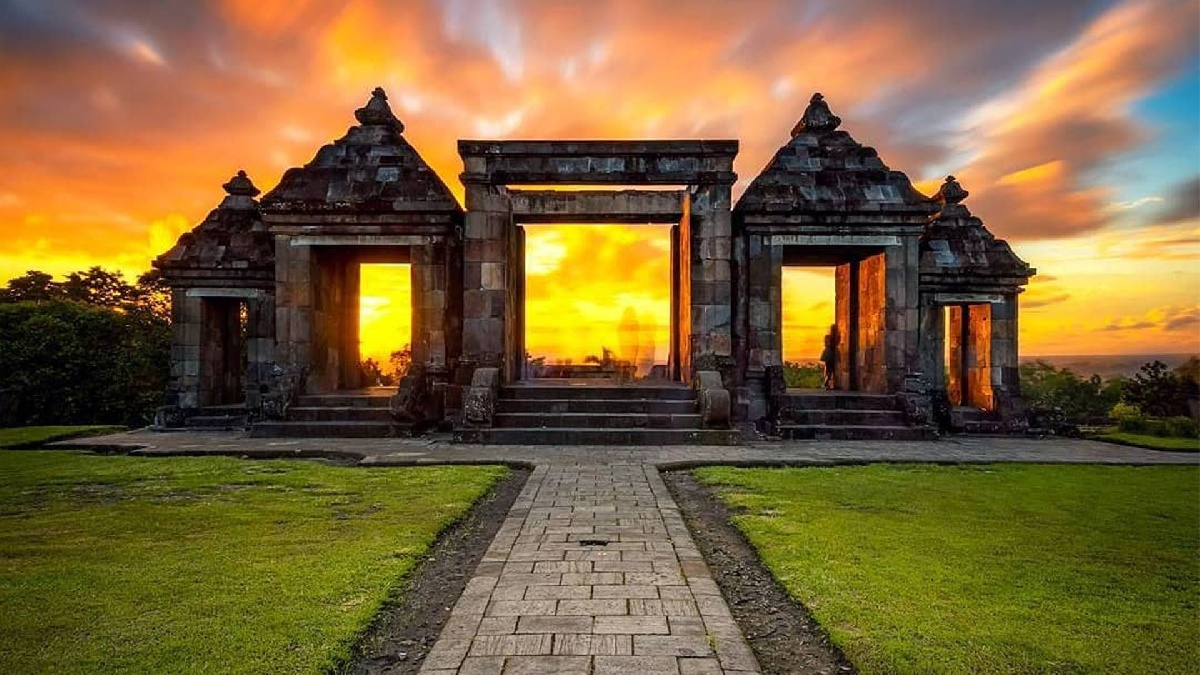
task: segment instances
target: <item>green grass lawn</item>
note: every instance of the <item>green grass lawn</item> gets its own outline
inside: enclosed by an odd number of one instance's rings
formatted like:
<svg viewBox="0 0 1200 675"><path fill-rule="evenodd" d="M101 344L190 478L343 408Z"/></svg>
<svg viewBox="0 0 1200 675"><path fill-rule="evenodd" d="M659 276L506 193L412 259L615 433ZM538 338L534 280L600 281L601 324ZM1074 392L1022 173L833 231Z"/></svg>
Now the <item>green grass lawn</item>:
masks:
<svg viewBox="0 0 1200 675"><path fill-rule="evenodd" d="M1200 439L1193 438L1161 437L1150 435L1119 432L1100 434L1094 438L1098 440L1139 447L1158 450L1200 452Z"/></svg>
<svg viewBox="0 0 1200 675"><path fill-rule="evenodd" d="M61 451L0 451L0 673L188 672L317 672L347 658L351 644L438 534L508 471L502 467L349 468L298 461L251 462L227 458L156 458L104 457Z"/></svg>
<svg viewBox="0 0 1200 675"><path fill-rule="evenodd" d="M43 426L0 428L0 448L27 447L42 445L56 441L85 436L95 436L124 431L125 427L115 426L93 425L79 425L77 426Z"/></svg>
<svg viewBox="0 0 1200 675"><path fill-rule="evenodd" d="M864 467L796 469L706 468L695 472L700 481L718 487L723 498L741 513L734 519L781 583L812 612L862 673L1200 673L1200 467L1119 467L1003 465L959 467L877 465Z"/></svg>

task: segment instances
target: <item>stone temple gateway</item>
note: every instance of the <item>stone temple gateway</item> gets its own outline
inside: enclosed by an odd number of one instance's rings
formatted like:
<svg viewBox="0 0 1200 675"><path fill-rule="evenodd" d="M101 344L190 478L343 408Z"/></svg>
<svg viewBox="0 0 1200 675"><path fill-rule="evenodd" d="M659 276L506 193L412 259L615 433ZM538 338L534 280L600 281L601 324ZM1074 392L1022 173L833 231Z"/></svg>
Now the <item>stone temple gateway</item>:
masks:
<svg viewBox="0 0 1200 675"><path fill-rule="evenodd" d="M966 209L966 192L951 176L933 198L920 194L903 173L889 169L874 150L853 140L817 93L787 141L734 204L736 140L459 141L466 208L408 142L381 89L376 89L345 136L319 149L311 163L287 171L278 185L263 196L242 171L225 185L227 196L207 218L155 261L172 289L173 336L171 401L159 414L159 427L249 425L255 435L392 435L441 427L470 442L735 443L751 428L796 438L917 438L938 430L1019 430L1025 422L1018 379L1017 298L1034 271ZM671 224L670 352L664 374L654 381L547 381L527 378L525 343L525 224L662 223ZM836 363L832 391L787 389L783 376L782 269L789 266L827 266L835 269ZM408 263L411 271L412 331L395 342L411 344L412 366L397 388L367 389L359 364L359 284L363 263Z"/></svg>

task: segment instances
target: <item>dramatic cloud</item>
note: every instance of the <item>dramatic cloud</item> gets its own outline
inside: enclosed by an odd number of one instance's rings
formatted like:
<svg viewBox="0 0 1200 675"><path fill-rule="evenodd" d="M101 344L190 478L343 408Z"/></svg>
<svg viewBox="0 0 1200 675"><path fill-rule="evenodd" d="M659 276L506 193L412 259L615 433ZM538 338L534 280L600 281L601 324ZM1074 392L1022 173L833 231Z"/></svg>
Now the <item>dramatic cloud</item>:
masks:
<svg viewBox="0 0 1200 675"><path fill-rule="evenodd" d="M945 173L956 173L972 193L968 204L999 235L1026 242L1112 232L1114 253L1176 256L1195 250L1195 227L1144 228L1133 235L1116 227L1122 213L1154 214L1152 203L1124 211L1113 208L1120 184L1105 171L1160 132L1136 115L1135 105L1196 61L1198 9L1187 0L1020 0L987 3L922 0L906 3L769 0L616 0L582 3L549 1L213 0L168 3L146 0L0 0L0 262L0 277L37 267L59 273L98 264L137 272L188 224L196 223L221 199L219 185L241 167L265 190L289 167L307 162L320 145L341 135L373 86L385 86L410 140L461 198L455 139L475 137L738 138L739 193L784 141L813 90L824 93L850 133L930 192ZM530 251L530 317L553 312L579 298L629 296L617 309L589 308L608 322L621 322L626 303L640 314L662 314L665 284L645 297L615 288L628 276L649 284L666 255L619 225L592 231L562 228ZM790 350L807 353L818 347L827 309L812 306L827 294L817 282L787 314ZM1068 309L1080 294L1065 286L1038 297L1032 290L1025 305ZM613 339L601 331L571 339L592 352Z"/></svg>
<svg viewBox="0 0 1200 675"><path fill-rule="evenodd" d="M1185 180L1172 188L1164 204L1164 208L1155 213L1153 224L1160 225L1170 225L1186 221L1195 224L1200 224L1200 175L1196 175Z"/></svg>

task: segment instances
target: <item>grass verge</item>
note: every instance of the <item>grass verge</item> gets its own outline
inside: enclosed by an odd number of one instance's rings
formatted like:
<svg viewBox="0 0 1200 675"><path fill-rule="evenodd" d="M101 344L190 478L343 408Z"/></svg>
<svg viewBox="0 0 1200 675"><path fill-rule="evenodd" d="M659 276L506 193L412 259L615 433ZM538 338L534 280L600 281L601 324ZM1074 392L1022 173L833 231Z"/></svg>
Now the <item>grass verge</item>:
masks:
<svg viewBox="0 0 1200 675"><path fill-rule="evenodd" d="M439 533L508 472L502 467L429 467L368 470L297 461L250 462L227 458L157 458L105 457L59 451L0 452L0 672L318 672L346 660L353 642Z"/></svg>
<svg viewBox="0 0 1200 675"><path fill-rule="evenodd" d="M126 427L99 425L79 425L75 426L40 426L0 428L0 448L15 448L36 447L58 441L81 437L102 435L124 431Z"/></svg>
<svg viewBox="0 0 1200 675"><path fill-rule="evenodd" d="M1200 439L1193 438L1161 437L1149 435L1120 432L1113 432L1097 435L1093 439L1118 444L1157 450L1174 451L1200 452Z"/></svg>
<svg viewBox="0 0 1200 675"><path fill-rule="evenodd" d="M741 512L734 520L790 595L805 604L862 673L1194 673L1200 652L1200 467L1120 467L1011 465L954 467L877 465L818 469L753 469L707 468L694 472L699 481L716 487L724 501Z"/></svg>

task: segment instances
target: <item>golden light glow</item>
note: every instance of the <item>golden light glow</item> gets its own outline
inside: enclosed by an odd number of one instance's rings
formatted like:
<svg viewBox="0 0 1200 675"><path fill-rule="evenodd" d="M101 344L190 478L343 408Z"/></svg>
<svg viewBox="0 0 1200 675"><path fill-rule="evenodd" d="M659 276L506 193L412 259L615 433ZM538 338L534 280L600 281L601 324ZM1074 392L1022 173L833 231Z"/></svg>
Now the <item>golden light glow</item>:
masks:
<svg viewBox="0 0 1200 675"><path fill-rule="evenodd" d="M812 92L822 91L851 134L930 195L950 172L971 192L967 206L1043 274L1022 297L1022 353L1153 352L1193 349L1197 333L1183 329L1200 293L1196 220L1158 225L1153 213L1170 205L1165 183L1130 193L1137 174L1164 170L1148 155L1120 174L1110 168L1167 138L1139 104L1179 76L1194 51L1196 3L1118 0L1089 16L1064 20L1064 3L1046 3L1041 19L1064 30L1018 36L1002 3L974 3L965 11L999 19L966 23L982 31L961 41L962 59L947 59L924 23L896 4L880 3L869 12L839 11L840 3L818 3L795 31L796 3L774 0L688 2L684 12L671 0L581 3L494 3L363 0L218 0L194 5L195 25L180 27L125 3L78 13L48 3L28 42L7 52L0 76L0 125L6 149L0 165L0 282L35 268L59 275L99 265L134 277L221 201L220 185L241 167L265 193L288 168L306 163L320 146L342 136L373 87L383 85L411 143L461 201L464 195L455 140L492 134L507 138L737 138L735 200L788 136ZM590 229L574 226L529 228L529 346L557 358L580 358L622 344L617 327L628 305L640 329L651 326L657 361L665 360L668 304L666 235L630 244L653 227L614 225ZM378 358L408 342L407 323L381 328L384 314L408 318L407 273L381 280L368 270L363 279L363 350ZM827 324L811 295L832 299L823 282L801 291L788 272L784 343L789 359L815 358L821 337L795 327ZM1011 68L982 84L960 76L959 64L1000 55ZM1030 59L1007 58L1019 43ZM929 127L914 137L912 119Z"/></svg>
<svg viewBox="0 0 1200 675"><path fill-rule="evenodd" d="M360 359L372 358L382 365L385 372L392 352L400 350L411 342L411 267L407 264L369 264L361 266L359 323L360 335Z"/></svg>
<svg viewBox="0 0 1200 675"><path fill-rule="evenodd" d="M526 227L526 349L533 357L546 356L549 363L568 361L581 364L588 356L599 356L605 347L622 359L637 363L666 364L670 331L670 225L554 225Z"/></svg>
<svg viewBox="0 0 1200 675"><path fill-rule="evenodd" d="M830 326L835 322L835 291L833 267L784 267L782 273L783 357L785 361L801 363L817 362L823 349L823 339Z"/></svg>

